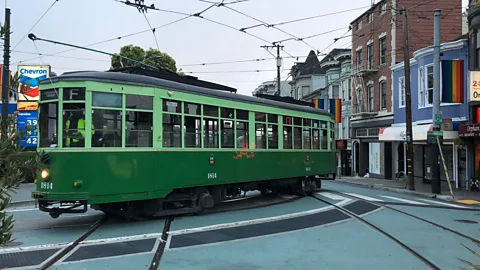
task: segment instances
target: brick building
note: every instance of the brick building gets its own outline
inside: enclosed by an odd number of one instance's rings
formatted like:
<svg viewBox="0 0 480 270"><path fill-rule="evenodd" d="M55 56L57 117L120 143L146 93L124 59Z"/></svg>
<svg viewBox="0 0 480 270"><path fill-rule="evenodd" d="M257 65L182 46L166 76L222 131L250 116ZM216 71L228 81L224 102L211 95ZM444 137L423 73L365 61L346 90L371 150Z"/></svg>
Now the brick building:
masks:
<svg viewBox="0 0 480 270"><path fill-rule="evenodd" d="M392 167L392 142L379 142L378 135L381 128L390 126L393 122L393 102L392 91L393 87L391 66L403 61L404 38L403 31L403 15L399 13L404 6L408 9L409 26L410 56L418 49L433 45L433 11L438 8L442 11L441 26L441 43L448 42L459 38L462 34L462 0L384 0L377 3L351 22L352 32L352 80L353 100L351 125L350 129L353 146L353 174L363 175L368 168L371 177L391 179L394 174ZM417 89L412 89L412 95L417 93Z"/></svg>

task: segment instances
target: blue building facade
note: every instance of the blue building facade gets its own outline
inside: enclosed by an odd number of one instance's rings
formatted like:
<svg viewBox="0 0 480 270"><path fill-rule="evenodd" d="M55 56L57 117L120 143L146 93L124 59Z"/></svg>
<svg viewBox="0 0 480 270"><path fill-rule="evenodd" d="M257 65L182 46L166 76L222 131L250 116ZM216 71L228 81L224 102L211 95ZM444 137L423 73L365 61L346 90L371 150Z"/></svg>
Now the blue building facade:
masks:
<svg viewBox="0 0 480 270"><path fill-rule="evenodd" d="M421 181L425 183L430 183L432 170L427 143L427 132L432 129L433 81L433 46L414 51L410 65L411 79L410 77L412 112L412 125L414 148L414 168L416 181ZM469 96L468 87L468 39L461 39L447 43L441 44L441 60L463 60L464 68L464 103L441 103L440 108L443 119L444 140L442 148L450 180L456 188L466 188L468 184L468 166L466 150L457 145L458 133L458 127L468 122L469 114L468 100ZM395 172L406 172L406 130L405 89L404 62L392 66L393 98L394 123L390 126L381 130L379 136L380 140L394 142L392 154L392 164ZM446 176L442 166L440 166L442 183L446 187ZM440 97L443 90L441 86Z"/></svg>

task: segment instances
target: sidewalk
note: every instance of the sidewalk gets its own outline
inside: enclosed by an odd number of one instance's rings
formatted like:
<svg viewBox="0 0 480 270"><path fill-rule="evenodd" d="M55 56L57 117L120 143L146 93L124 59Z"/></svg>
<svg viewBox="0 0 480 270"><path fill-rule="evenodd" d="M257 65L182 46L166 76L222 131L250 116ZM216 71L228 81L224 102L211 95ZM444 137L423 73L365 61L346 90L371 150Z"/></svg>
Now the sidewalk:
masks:
<svg viewBox="0 0 480 270"><path fill-rule="evenodd" d="M447 201L454 201L460 203L480 206L480 192L473 191L462 189L456 189L453 185L452 187L454 198L451 197L450 191L446 182L442 181L441 188L441 194L435 194L431 192L431 185L423 183L417 178L415 182L415 190L413 191L408 189L406 185L406 179L402 181L398 180L392 180L373 178L353 177L339 176L342 178L336 178L335 181L351 185L359 186L374 189L385 190L398 193L402 193L431 198L435 198Z"/></svg>
<svg viewBox="0 0 480 270"><path fill-rule="evenodd" d="M11 206L9 207L21 207L25 206L34 205L35 204L35 200L31 197L31 193L35 190L35 184L33 183L25 183L27 184L22 184L16 189L15 190L16 193L11 192Z"/></svg>

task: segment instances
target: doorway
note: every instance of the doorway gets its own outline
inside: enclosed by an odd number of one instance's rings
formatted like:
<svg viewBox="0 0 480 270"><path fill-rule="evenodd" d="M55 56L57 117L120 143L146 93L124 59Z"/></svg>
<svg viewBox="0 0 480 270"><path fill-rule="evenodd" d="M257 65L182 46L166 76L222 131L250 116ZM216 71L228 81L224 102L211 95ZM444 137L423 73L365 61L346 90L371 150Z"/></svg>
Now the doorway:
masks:
<svg viewBox="0 0 480 270"><path fill-rule="evenodd" d="M355 176L359 174L359 167L360 163L359 158L360 154L359 147L360 146L358 142L354 142L354 162L355 166L354 167L355 173L354 177Z"/></svg>
<svg viewBox="0 0 480 270"><path fill-rule="evenodd" d="M405 160L405 150L404 145L403 143L399 143L397 149L397 173L399 172L403 172L405 175L405 166L404 168Z"/></svg>

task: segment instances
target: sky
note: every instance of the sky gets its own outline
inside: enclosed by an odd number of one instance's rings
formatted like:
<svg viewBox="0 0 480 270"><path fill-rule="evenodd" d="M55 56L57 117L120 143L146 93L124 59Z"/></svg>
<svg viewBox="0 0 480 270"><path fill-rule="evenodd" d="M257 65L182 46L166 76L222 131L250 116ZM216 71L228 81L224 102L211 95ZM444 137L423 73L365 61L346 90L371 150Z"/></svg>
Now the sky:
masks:
<svg viewBox="0 0 480 270"><path fill-rule="evenodd" d="M110 56L94 52L78 49L50 56L45 55L61 52L73 48L43 41L32 41L25 35L32 33L41 38L82 46L113 39L114 40L86 47L111 53L118 53L122 46L132 44L146 49L151 48L159 49L173 57L177 66L189 75L195 76L202 80L210 81L236 88L239 94L251 95L252 91L263 82L276 79L276 63L274 59L223 64L211 64L213 63L272 58L277 49L268 51L260 46L269 45L273 42L291 38L290 34L299 38L331 32L304 40L307 44L301 41L289 40L281 43L284 47L281 56L289 58L283 58L281 73L282 83L286 80L291 67L298 60L303 62L312 48L326 54L333 48L350 48L351 42L350 32L346 34L350 22L363 13L373 0L338 0L334 1L318 0L247 0L222 7L213 6L201 14L205 19L190 17L155 30L155 37L151 31L130 35L150 28L149 24L155 28L186 17L186 15L153 10L146 12L146 17L135 8L114 0L5 0L6 6L11 9L11 70L16 70L18 64L36 64L51 65L51 70L59 75L64 72L76 70L108 70L110 66ZM157 9L193 14L209 8L212 4L198 0L143 0L146 5L154 4ZM268 24L274 24L331 13L335 14L316 18L279 25L277 29L272 27L258 26L245 31L259 38L237 31L239 29L260 24L252 17ZM346 38L340 39L330 47L334 39L345 34ZM227 3L242 0L223 0ZM467 0L462 0L464 7L468 5ZM209 20L225 24L220 25Z"/></svg>

